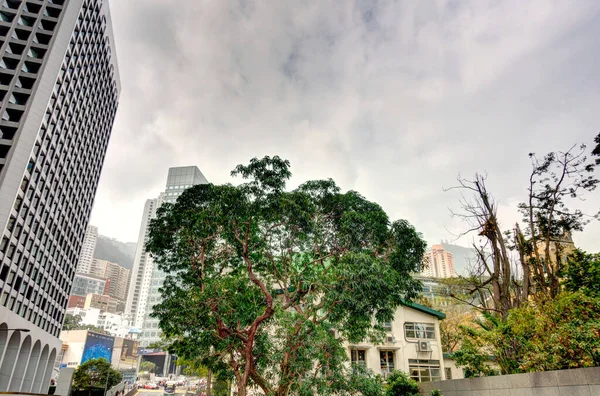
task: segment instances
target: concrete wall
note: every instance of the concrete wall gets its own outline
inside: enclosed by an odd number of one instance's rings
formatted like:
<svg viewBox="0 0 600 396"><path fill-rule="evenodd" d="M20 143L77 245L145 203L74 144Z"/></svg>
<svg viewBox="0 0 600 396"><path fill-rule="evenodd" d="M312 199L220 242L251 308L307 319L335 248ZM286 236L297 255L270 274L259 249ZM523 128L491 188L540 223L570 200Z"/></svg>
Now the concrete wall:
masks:
<svg viewBox="0 0 600 396"><path fill-rule="evenodd" d="M595 396L600 395L600 367L588 368L519 374L489 377L421 383L421 396L429 395L432 389L440 389L443 396Z"/></svg>

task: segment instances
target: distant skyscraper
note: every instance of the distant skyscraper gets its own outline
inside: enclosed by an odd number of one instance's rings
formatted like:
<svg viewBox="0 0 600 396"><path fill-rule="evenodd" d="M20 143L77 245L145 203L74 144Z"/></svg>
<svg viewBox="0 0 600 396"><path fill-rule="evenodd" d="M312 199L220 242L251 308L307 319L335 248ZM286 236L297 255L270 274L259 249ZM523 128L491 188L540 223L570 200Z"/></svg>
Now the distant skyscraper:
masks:
<svg viewBox="0 0 600 396"><path fill-rule="evenodd" d="M76 271L83 273L91 273L91 268L94 258L94 253L98 237L98 228L94 226L90 225L87 228L87 229L78 260Z"/></svg>
<svg viewBox="0 0 600 396"><path fill-rule="evenodd" d="M427 252L424 258L424 264L425 268L420 275L427 277L442 278L455 277L457 276L454 265L454 258L451 252L445 251L442 243L437 245L433 245L431 251Z"/></svg>
<svg viewBox="0 0 600 396"><path fill-rule="evenodd" d="M125 313L132 316L134 327L142 329L149 313L148 304L154 305L164 274L156 268L150 256L144 248L148 240L149 224L151 219L155 218L158 207L165 202L175 202L178 196L186 189L198 184L208 183L201 171L195 166L169 168L165 191L161 193L158 198L147 200L144 209L133 268L131 272L130 283ZM154 339L158 330L154 329ZM151 331L148 336L152 335Z"/></svg>
<svg viewBox="0 0 600 396"><path fill-rule="evenodd" d="M99 179L117 107L120 88L108 0L2 0L0 6L0 232L0 391L47 393L50 377L61 342L58 338ZM6 330L24 328L30 332Z"/></svg>
<svg viewBox="0 0 600 396"><path fill-rule="evenodd" d="M130 270L123 267L118 264L104 260L94 259L89 273L100 277L110 279L108 295L113 298L125 301L127 296L127 289L129 285Z"/></svg>

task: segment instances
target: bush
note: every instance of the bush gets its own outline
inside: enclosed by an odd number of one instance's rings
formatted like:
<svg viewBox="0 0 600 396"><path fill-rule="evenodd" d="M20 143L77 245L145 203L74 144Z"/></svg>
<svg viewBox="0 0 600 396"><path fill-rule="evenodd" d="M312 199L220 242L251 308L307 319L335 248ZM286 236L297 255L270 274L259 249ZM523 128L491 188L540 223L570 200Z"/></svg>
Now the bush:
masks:
<svg viewBox="0 0 600 396"><path fill-rule="evenodd" d="M430 392L430 396L443 396L440 390L438 389L434 389Z"/></svg>
<svg viewBox="0 0 600 396"><path fill-rule="evenodd" d="M385 392L385 396L420 396L418 383L414 380L408 377L408 375L402 371L394 370L387 378L387 383Z"/></svg>

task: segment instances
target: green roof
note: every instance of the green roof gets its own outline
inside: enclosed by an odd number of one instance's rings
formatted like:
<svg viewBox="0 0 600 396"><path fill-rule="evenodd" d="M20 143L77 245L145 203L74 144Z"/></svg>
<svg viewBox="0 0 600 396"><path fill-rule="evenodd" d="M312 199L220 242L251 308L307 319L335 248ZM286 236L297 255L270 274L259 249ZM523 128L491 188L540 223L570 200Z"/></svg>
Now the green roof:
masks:
<svg viewBox="0 0 600 396"><path fill-rule="evenodd" d="M442 312L433 309L423 305L408 301L402 301L402 305L406 306L425 313L428 314L435 316L439 319L442 320L446 318L446 315Z"/></svg>

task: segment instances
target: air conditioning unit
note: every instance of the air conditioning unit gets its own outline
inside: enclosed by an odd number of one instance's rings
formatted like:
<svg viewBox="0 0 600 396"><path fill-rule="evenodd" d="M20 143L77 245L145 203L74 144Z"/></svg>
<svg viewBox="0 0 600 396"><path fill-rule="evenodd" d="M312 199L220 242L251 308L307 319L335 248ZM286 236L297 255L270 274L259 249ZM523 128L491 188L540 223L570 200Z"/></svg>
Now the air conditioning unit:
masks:
<svg viewBox="0 0 600 396"><path fill-rule="evenodd" d="M391 335L393 336L387 336L386 338L386 342L389 343L396 343L396 339L395 336Z"/></svg>
<svg viewBox="0 0 600 396"><path fill-rule="evenodd" d="M417 345L417 350L420 352L430 352L432 351L430 342L428 341L419 341Z"/></svg>

